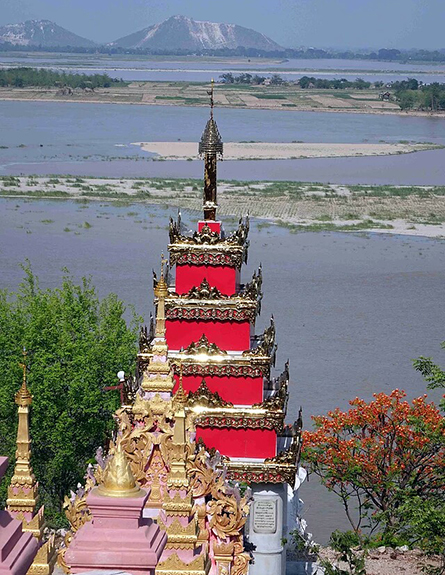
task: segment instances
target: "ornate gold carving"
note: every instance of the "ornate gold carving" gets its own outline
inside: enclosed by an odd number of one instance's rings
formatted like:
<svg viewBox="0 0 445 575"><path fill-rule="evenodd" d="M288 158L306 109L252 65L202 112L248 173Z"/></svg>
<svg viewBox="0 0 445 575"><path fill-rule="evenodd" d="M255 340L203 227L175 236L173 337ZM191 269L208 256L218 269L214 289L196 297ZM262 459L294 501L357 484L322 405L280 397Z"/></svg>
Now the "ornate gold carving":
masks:
<svg viewBox="0 0 445 575"><path fill-rule="evenodd" d="M249 413L246 408L245 413L237 413L233 411L231 414L210 412L195 418L194 422L197 427L248 429L274 430L278 433L282 432L284 425L284 413L279 412L259 413L255 414L254 412Z"/></svg>
<svg viewBox="0 0 445 575"><path fill-rule="evenodd" d="M172 522L167 526L159 517L157 521L160 528L167 532L167 540L166 549L194 549L197 541L197 525L193 516L190 521L185 526L181 524L178 518L174 518Z"/></svg>
<svg viewBox="0 0 445 575"><path fill-rule="evenodd" d="M185 293L180 295L181 298L196 299L216 300L219 299L227 299L229 296L222 294L220 290L216 287L212 287L209 283L205 277L201 283L198 287L192 287L189 291Z"/></svg>
<svg viewBox="0 0 445 575"><path fill-rule="evenodd" d="M79 497L73 494L71 499L65 496L63 507L66 516L70 524L72 533L75 533L83 524L92 519L90 512L86 503L86 492Z"/></svg>
<svg viewBox="0 0 445 575"><path fill-rule="evenodd" d="M238 536L245 524L249 510L248 499L247 497L240 498L236 497L234 492L230 492L230 489L225 485L217 484L212 489L212 494L213 498L208 504L208 510L210 517L209 525L216 536L222 539L232 536Z"/></svg>
<svg viewBox="0 0 445 575"><path fill-rule="evenodd" d="M41 540L43 536L45 525L44 510L43 505L32 518L29 522L23 517L23 514L15 515L16 519L22 519L22 527L23 531L27 532L31 532L37 539ZM22 515L20 518L19 515Z"/></svg>
<svg viewBox="0 0 445 575"><path fill-rule="evenodd" d="M154 334L149 332L147 328L147 326L142 326L140 327L139 338L139 349L140 353L147 353L150 351L151 347L151 342L154 336Z"/></svg>
<svg viewBox="0 0 445 575"><path fill-rule="evenodd" d="M247 575L249 568L249 564L251 560L250 554L244 550L244 547L240 537L235 543L234 548L234 560L230 574L231 575Z"/></svg>
<svg viewBox="0 0 445 575"><path fill-rule="evenodd" d="M180 221L175 224L171 218L170 222L170 243L169 247L170 259L170 264L185 264L190 263L200 265L222 265L240 268L243 262L247 262L247 257L248 243L247 238L249 230L249 221L247 217L244 223L241 219L238 229L226 238L220 237L218 233L212 231L209 226L204 225L200 232L196 232L191 236L185 236L180 233Z"/></svg>
<svg viewBox="0 0 445 575"><path fill-rule="evenodd" d="M147 494L138 486L132 473L130 465L120 443L119 443L114 455L108 463L105 469L102 483L98 486L97 491L100 495L110 497L127 498L142 497Z"/></svg>
<svg viewBox="0 0 445 575"><path fill-rule="evenodd" d="M261 312L261 301L263 297L262 290L262 284L263 280L262 273L262 267L260 266L257 272L254 273L250 282L246 284L243 290L242 295L247 298L257 303L258 309L258 314L262 313Z"/></svg>
<svg viewBox="0 0 445 575"><path fill-rule="evenodd" d="M192 510L193 506L191 495L190 493L183 498L177 490L172 498L167 492L165 496L162 507L168 516L189 516Z"/></svg>
<svg viewBox="0 0 445 575"><path fill-rule="evenodd" d="M225 376L238 377L269 377L270 371L270 363L269 358L252 358L248 361L246 357L232 359L228 356L223 362L211 363L212 357L208 356L205 363L200 361L199 358L185 357L182 358L183 371L184 375L192 375L204 377L211 376L217 376L221 377ZM178 364L173 357L172 362L175 373L178 373ZM244 362L239 365L239 361Z"/></svg>
<svg viewBox="0 0 445 575"><path fill-rule="evenodd" d="M189 563L186 563L180 559L176 552L174 553L165 560L159 563L158 564L155 571L156 575L183 575L185 572L189 575L207 575L210 568L210 562L202 555L200 555L194 559Z"/></svg>
<svg viewBox="0 0 445 575"><path fill-rule="evenodd" d="M54 535L52 535L39 549L26 575L52 575L57 558L57 553L55 547Z"/></svg>
<svg viewBox="0 0 445 575"><path fill-rule="evenodd" d="M254 408L259 408L264 409L268 411L286 412L288 397L288 381L282 381L279 390L273 395L272 395L260 403L251 405Z"/></svg>
<svg viewBox="0 0 445 575"><path fill-rule="evenodd" d="M220 397L219 393L215 392L211 392L207 385L205 380L203 379L198 389L194 392L189 392L187 399L187 407L191 408L196 407L233 407L233 404L224 400Z"/></svg>
<svg viewBox="0 0 445 575"><path fill-rule="evenodd" d="M197 342L193 342L184 350L183 350L186 355L204 354L207 355L227 355L227 351L220 349L215 343L210 343L208 339L204 333Z"/></svg>
<svg viewBox="0 0 445 575"><path fill-rule="evenodd" d="M259 343L255 348L244 351L242 355L265 356L270 356L272 359L274 365L275 363L275 357L277 346L275 342L275 323L272 315L270 322L270 326L264 330L263 334L259 338Z"/></svg>
<svg viewBox="0 0 445 575"><path fill-rule="evenodd" d="M171 301L167 303L166 316L167 320L179 320L177 319L209 321L211 320L222 321L226 321L251 322L255 321L258 309L258 303L250 301L228 300L229 299L218 302L218 306L212 306L210 301L204 303L200 306L194 305L192 301L183 306L182 302L177 304Z"/></svg>

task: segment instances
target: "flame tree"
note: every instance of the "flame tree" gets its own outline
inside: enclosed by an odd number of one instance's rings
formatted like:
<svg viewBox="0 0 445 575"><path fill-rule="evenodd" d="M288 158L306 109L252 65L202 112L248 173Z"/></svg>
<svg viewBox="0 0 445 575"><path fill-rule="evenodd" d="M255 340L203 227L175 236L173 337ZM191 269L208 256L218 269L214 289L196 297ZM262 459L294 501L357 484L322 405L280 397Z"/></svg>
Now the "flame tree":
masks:
<svg viewBox="0 0 445 575"><path fill-rule="evenodd" d="M360 532L361 528L368 527L372 533L376 529L387 537L401 533L406 526L406 519L401 512L412 501L443 501L445 493L445 433L444 418L433 403L427 403L426 396L415 399L410 403L404 399L406 395L403 391L395 390L390 394L378 393L370 403L358 398L351 401L351 409L344 413L338 408L324 416L314 417L315 430L304 432L303 459L311 471L320 477L323 484L340 497L349 521L355 532Z"/></svg>

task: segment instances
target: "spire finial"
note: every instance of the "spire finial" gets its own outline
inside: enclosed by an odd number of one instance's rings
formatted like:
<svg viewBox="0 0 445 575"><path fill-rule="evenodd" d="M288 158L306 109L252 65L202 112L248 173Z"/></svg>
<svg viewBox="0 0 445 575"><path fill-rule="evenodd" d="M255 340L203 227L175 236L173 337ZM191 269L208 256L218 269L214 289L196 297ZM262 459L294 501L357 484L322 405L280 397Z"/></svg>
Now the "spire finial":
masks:
<svg viewBox="0 0 445 575"><path fill-rule="evenodd" d="M209 91L207 91L207 93L210 97L210 118L213 119L214 101L214 80L212 77L211 82L211 87Z"/></svg>
<svg viewBox="0 0 445 575"><path fill-rule="evenodd" d="M22 351L23 359L23 363L19 363L19 365L23 371L23 375L22 384L19 390L15 396L15 403L20 406L24 407L32 404L32 396L29 391L27 387L27 352L25 346Z"/></svg>
<svg viewBox="0 0 445 575"><path fill-rule="evenodd" d="M208 220L215 221L216 217L217 201L217 159L223 157L223 143L216 123L213 117L214 105L214 81L212 78L210 90L207 92L210 97L210 119L208 120L200 141L198 148L199 155L204 158L205 163L204 174L204 191L203 198L204 220Z"/></svg>
<svg viewBox="0 0 445 575"><path fill-rule="evenodd" d="M164 254L162 252L161 257L161 267L160 278L156 285L154 292L156 297L161 298L165 298L168 294L168 288L165 280L164 269L164 265L169 261L164 258Z"/></svg>

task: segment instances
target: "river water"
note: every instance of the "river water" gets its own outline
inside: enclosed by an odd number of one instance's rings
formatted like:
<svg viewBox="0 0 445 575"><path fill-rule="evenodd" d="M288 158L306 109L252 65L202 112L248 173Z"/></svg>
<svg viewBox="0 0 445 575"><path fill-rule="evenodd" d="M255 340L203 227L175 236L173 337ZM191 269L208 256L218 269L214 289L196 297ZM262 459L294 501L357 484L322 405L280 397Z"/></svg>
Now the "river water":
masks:
<svg viewBox="0 0 445 575"><path fill-rule="evenodd" d="M202 172L201 161L175 161L157 162L147 161L151 156L132 143L143 141L198 141L208 116L207 110L201 107L146 106L77 103L0 101L0 118L3 127L0 136L0 174L66 174L123 177L200 177ZM218 125L225 141L316 142L390 142L409 141L445 144L445 122L444 118L359 114L227 109L221 109L217 111ZM250 180L292 180L340 183L389 184L418 184L441 185L445 183L445 149L413 154L383 157L224 162L220 164L220 178Z"/></svg>
<svg viewBox="0 0 445 575"><path fill-rule="evenodd" d="M293 421L302 405L306 429L311 426L310 416L324 413L338 406L345 410L350 399L359 396L369 400L375 392L389 392L396 388L405 389L411 398L425 393L425 384L411 365L411 359L423 355L433 355L438 362L445 363L439 344L444 338L445 309L443 303L443 288L445 280L445 241L374 234L360 235L341 233L292 233L276 226L264 227L252 222L248 265L242 274L246 281L259 263L263 263L264 293L262 314L257 322L257 333L261 332L274 314L278 339L277 375L289 357L291 368L291 379L288 421ZM147 319L152 305L152 268L158 268L160 255L168 243L167 221L173 210L141 205L119 206L96 202L80 203L69 201L28 201L2 198L0 202L0 287L15 290L24 273L18 265L28 257L44 288L59 285L63 269L66 265L76 279L91 274L101 296L115 292ZM299 493L306 503L306 517L317 540L325 542L333 529L347 527L343 512L335 498L312 477ZM193 228L198 215L184 212L183 220ZM88 230L83 226L86 221L92 226ZM225 222L228 230L235 225Z"/></svg>
<svg viewBox="0 0 445 575"><path fill-rule="evenodd" d="M415 77L426 83L443 82L445 78L445 64L427 64L358 60L325 59L313 60L308 59L270 60L239 58L216 59L201 58L165 58L136 57L130 58L108 57L103 55L55 54L41 54L37 56L33 54L10 53L6 55L0 54L0 66L32 66L76 73L106 73L115 78L121 78L127 81L171 81L206 82L213 76L217 78L224 73L230 72L234 74L246 73L270 76L275 73L289 81L294 81L304 75L308 75L333 79L345 78L353 81L358 77L373 82L377 80L387 82Z"/></svg>

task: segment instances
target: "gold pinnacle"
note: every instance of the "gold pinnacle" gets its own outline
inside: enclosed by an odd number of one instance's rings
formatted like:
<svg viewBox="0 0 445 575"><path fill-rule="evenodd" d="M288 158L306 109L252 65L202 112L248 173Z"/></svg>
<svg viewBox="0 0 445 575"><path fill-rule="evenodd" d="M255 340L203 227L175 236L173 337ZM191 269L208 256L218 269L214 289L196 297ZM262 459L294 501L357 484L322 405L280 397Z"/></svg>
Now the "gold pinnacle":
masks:
<svg viewBox="0 0 445 575"><path fill-rule="evenodd" d="M102 483L97 489L98 493L103 496L125 498L143 497L146 493L136 483L135 479L131 470L130 465L120 443L119 443L113 457L108 463L105 469Z"/></svg>
<svg viewBox="0 0 445 575"><path fill-rule="evenodd" d="M156 297L160 298L161 297L165 298L168 294L168 287L165 281L164 272L164 265L168 262L166 261L168 260L164 259L164 255L162 252L161 257L161 269L160 278L156 285L154 292Z"/></svg>
<svg viewBox="0 0 445 575"><path fill-rule="evenodd" d="M23 370L23 377L22 384L19 390L15 396L15 403L21 407L25 407L32 404L32 396L29 391L27 387L27 365L26 361L27 353L25 347L22 352L23 356L23 363L18 363Z"/></svg>

